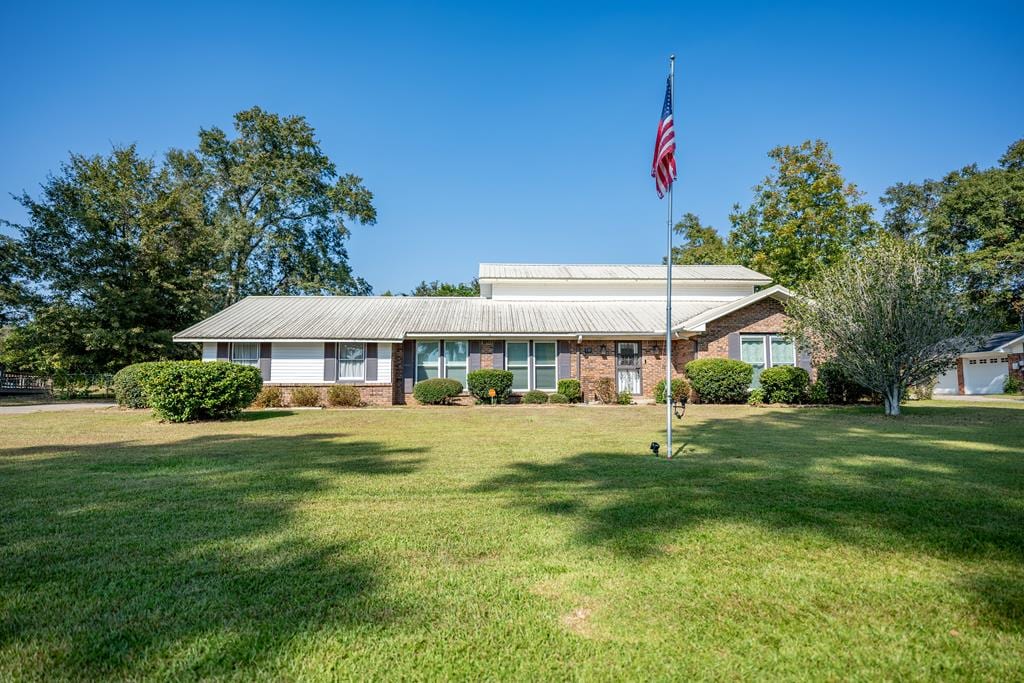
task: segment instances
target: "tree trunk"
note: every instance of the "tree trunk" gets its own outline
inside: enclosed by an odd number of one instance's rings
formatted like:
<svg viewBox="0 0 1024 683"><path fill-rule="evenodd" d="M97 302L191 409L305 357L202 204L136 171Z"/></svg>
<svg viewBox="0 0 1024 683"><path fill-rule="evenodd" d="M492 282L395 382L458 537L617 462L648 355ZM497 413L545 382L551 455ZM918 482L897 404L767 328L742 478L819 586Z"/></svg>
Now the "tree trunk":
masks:
<svg viewBox="0 0 1024 683"><path fill-rule="evenodd" d="M888 416L900 416L900 407L901 391L899 387L891 387L884 395L884 400L885 414Z"/></svg>

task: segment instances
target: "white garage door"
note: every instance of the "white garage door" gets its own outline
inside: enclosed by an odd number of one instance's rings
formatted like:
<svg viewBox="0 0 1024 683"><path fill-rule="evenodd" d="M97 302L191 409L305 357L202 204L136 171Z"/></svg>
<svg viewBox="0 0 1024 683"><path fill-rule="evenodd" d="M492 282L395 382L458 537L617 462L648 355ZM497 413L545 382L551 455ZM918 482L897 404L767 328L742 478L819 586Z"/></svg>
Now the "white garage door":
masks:
<svg viewBox="0 0 1024 683"><path fill-rule="evenodd" d="M957 369L955 366L938 377L934 392L936 395L953 395L958 394L958 388Z"/></svg>
<svg viewBox="0 0 1024 683"><path fill-rule="evenodd" d="M1008 366L1006 356L993 356L964 359L964 372L965 394L988 394L1001 393L1007 374Z"/></svg>

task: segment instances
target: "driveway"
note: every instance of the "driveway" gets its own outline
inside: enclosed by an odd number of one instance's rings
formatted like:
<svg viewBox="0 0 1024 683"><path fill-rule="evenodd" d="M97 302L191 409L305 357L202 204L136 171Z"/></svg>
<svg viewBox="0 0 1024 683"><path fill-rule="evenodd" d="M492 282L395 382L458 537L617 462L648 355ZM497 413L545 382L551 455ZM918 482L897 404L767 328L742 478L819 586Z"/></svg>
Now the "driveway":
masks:
<svg viewBox="0 0 1024 683"><path fill-rule="evenodd" d="M39 412L69 411L93 409L96 410L114 407L117 404L110 402L64 402L60 403L55 403L27 405L0 406L0 415L22 414L26 413Z"/></svg>
<svg viewBox="0 0 1024 683"><path fill-rule="evenodd" d="M986 395L982 394L966 395L957 395L935 395L934 400L947 400L973 402L1004 402L1019 403L1024 401L1024 396L1017 397L1005 395Z"/></svg>

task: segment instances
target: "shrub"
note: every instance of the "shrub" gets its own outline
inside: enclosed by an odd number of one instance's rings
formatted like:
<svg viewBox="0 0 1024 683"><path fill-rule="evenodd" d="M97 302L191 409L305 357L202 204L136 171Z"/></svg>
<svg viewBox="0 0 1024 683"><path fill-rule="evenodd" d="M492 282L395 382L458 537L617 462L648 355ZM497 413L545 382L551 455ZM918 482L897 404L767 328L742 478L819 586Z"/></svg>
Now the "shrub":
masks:
<svg viewBox="0 0 1024 683"><path fill-rule="evenodd" d="M569 398L565 394L558 392L560 393L555 393L548 396L548 403L553 404L570 404L571 402Z"/></svg>
<svg viewBox="0 0 1024 683"><path fill-rule="evenodd" d="M820 380L811 385L808 391L808 402L812 404L824 404L828 403L828 394L825 386Z"/></svg>
<svg viewBox="0 0 1024 683"><path fill-rule="evenodd" d="M804 399L810 382L809 374L802 368L791 366L776 366L764 370L760 376L760 385L764 392L765 401L769 403L799 403Z"/></svg>
<svg viewBox="0 0 1024 683"><path fill-rule="evenodd" d="M608 377L598 379L595 383L594 392L596 398L601 402L605 404L613 404L617 401L615 379Z"/></svg>
<svg viewBox="0 0 1024 683"><path fill-rule="evenodd" d="M442 378L432 378L415 383L413 394L416 400L422 404L435 405L449 404L451 400L461 394L464 386L458 380Z"/></svg>
<svg viewBox="0 0 1024 683"><path fill-rule="evenodd" d="M1021 379L1011 375L1004 381L1003 392L1007 394L1012 394L1021 393L1024 383Z"/></svg>
<svg viewBox="0 0 1024 683"><path fill-rule="evenodd" d="M678 402L679 397L688 398L689 390L689 383L683 378L674 378L672 381L672 391L673 399ZM654 394L656 403L664 404L666 400L665 391L665 379L658 382L655 386Z"/></svg>
<svg viewBox="0 0 1024 683"><path fill-rule="evenodd" d="M908 396L913 400L931 400L933 397L934 390L937 383L937 377L929 381L908 388Z"/></svg>
<svg viewBox="0 0 1024 683"><path fill-rule="evenodd" d="M156 361L132 364L121 369L113 376L113 388L116 401L119 406L129 408L146 408L150 407L143 385L144 381L158 370L165 362Z"/></svg>
<svg viewBox="0 0 1024 683"><path fill-rule="evenodd" d="M842 370L831 361L826 361L818 366L817 382L823 386L822 390L826 398L826 402L830 404L838 404L853 403L872 395L871 391L849 379Z"/></svg>
<svg viewBox="0 0 1024 683"><path fill-rule="evenodd" d="M510 396L513 379L513 373L505 370L491 369L471 371L467 376L468 389L475 398L482 402L490 402L489 390L494 388L496 395L496 402L506 402Z"/></svg>
<svg viewBox="0 0 1024 683"><path fill-rule="evenodd" d="M532 404L543 404L549 402L549 397L547 393L537 390L532 390L525 393L523 397L523 403Z"/></svg>
<svg viewBox="0 0 1024 683"><path fill-rule="evenodd" d="M262 388L262 378L258 368L225 362L176 361L164 363L143 381L143 388L151 406L159 417L170 422L182 422L205 419L217 419L235 416L244 408L251 404Z"/></svg>
<svg viewBox="0 0 1024 683"><path fill-rule="evenodd" d="M252 405L259 408L278 407L283 407L283 395L281 389L276 386L263 387L263 388L257 396Z"/></svg>
<svg viewBox="0 0 1024 683"><path fill-rule="evenodd" d="M761 388L755 388L749 393L747 401L748 405L755 406L761 405L765 403L765 391Z"/></svg>
<svg viewBox="0 0 1024 683"><path fill-rule="evenodd" d="M616 402L620 405L629 405L633 404L633 399L632 394L628 391L625 390L618 393L616 397Z"/></svg>
<svg viewBox="0 0 1024 683"><path fill-rule="evenodd" d="M581 385L579 380L575 379L560 379L557 384L557 394L565 397L570 402L575 402L580 400L581 396Z"/></svg>
<svg viewBox="0 0 1024 683"><path fill-rule="evenodd" d="M721 358L710 358L690 361L684 368L690 383L702 402L713 403L746 403L753 376L753 367L743 361Z"/></svg>
<svg viewBox="0 0 1024 683"><path fill-rule="evenodd" d="M327 392L327 403L332 406L337 407L358 407L363 405L362 397L359 391L356 387L349 385L332 385Z"/></svg>
<svg viewBox="0 0 1024 683"><path fill-rule="evenodd" d="M317 407L321 405L321 399L319 389L312 387L307 386L295 388L291 391L290 400L290 405L298 407Z"/></svg>

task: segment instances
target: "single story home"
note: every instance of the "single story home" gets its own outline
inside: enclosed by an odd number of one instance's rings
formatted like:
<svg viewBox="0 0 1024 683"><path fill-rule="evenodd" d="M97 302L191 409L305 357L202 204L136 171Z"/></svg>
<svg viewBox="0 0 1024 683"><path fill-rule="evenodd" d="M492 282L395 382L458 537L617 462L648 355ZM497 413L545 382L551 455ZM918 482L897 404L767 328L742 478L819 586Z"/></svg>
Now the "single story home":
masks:
<svg viewBox="0 0 1024 683"><path fill-rule="evenodd" d="M652 398L655 384L665 376L665 266L655 265L480 264L480 297L326 296L250 296L175 335L175 342L201 343L203 360L226 360L260 367L265 383L282 387L285 393L299 386L327 387L341 383L356 386L367 404L387 405L411 403L415 382L434 377L450 377L465 383L467 373L484 368L502 368L513 372L515 393L534 389L553 392L561 378L579 378L586 401L593 397L598 380L612 377L618 390ZM794 294L762 274L737 265L675 266L673 272L672 368L680 376L687 362L697 358L718 357L741 359L754 365L756 373L775 365L796 365L810 369L810 358L782 334L786 318L782 304Z"/></svg>
<svg viewBox="0 0 1024 683"><path fill-rule="evenodd" d="M934 393L944 395L954 395L993 394L1002 393L1004 383L1009 375L1013 375L1024 380L1024 330L997 333L990 336L976 349L960 356L957 360L956 365L938 378Z"/></svg>

